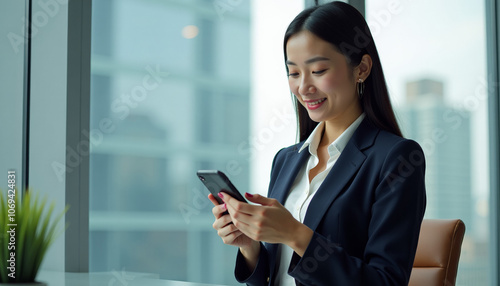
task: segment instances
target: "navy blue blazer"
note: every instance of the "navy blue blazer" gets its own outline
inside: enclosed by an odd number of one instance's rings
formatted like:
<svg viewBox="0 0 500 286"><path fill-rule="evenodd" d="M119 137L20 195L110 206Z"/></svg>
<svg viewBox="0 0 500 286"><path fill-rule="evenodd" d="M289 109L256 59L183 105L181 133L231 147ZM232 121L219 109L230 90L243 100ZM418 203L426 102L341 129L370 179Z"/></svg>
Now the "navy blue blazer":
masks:
<svg viewBox="0 0 500 286"><path fill-rule="evenodd" d="M357 129L311 201L303 223L313 230L314 234L302 258L294 253L287 273L294 277L297 285L323 285L327 286L342 285L368 285L372 286L407 285L410 277L426 203L425 184L425 159L421 147L414 141L405 139L377 128L365 118ZM268 197L275 198L283 204L300 169L307 161L310 152L305 151L297 153L304 142L279 150L273 162ZM257 265L253 273L249 272L242 254L238 252L235 270L236 280L249 285L274 285L277 268L277 244L263 243Z"/></svg>

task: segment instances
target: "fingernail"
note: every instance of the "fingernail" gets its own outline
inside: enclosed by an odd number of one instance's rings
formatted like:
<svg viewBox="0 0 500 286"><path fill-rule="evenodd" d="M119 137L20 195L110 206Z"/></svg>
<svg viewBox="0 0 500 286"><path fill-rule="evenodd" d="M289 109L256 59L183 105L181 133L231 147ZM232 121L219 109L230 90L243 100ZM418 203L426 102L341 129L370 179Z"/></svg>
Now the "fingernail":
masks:
<svg viewBox="0 0 500 286"><path fill-rule="evenodd" d="M245 192L246 196L250 197L254 197L254 195L247 192L246 193Z"/></svg>
<svg viewBox="0 0 500 286"><path fill-rule="evenodd" d="M228 205L225 204L221 205L221 209L225 211L226 209L227 211L227 206Z"/></svg>
<svg viewBox="0 0 500 286"><path fill-rule="evenodd" d="M219 191L218 195L222 200L224 197L222 193L220 192Z"/></svg>

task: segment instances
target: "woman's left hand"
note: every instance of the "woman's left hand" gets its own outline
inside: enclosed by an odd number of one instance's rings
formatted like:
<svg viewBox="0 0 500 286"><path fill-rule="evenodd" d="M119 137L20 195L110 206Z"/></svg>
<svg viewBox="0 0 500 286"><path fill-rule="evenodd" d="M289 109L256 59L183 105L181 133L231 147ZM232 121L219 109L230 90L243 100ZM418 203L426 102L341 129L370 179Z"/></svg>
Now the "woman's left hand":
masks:
<svg viewBox="0 0 500 286"><path fill-rule="evenodd" d="M220 193L235 226L242 232L249 237L257 241L262 241L270 243L280 243L285 244L293 248L299 255L303 254L314 232L303 224L295 219L289 211L280 203L276 199L272 199L256 194L253 195L248 193L244 194L247 200L260 205L253 205L241 202L224 193Z"/></svg>

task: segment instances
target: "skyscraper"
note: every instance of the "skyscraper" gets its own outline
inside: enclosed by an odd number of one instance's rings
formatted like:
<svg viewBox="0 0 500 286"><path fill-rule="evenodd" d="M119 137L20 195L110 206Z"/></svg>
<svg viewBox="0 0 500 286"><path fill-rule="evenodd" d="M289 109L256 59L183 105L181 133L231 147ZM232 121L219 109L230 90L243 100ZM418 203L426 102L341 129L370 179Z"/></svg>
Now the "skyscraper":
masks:
<svg viewBox="0 0 500 286"><path fill-rule="evenodd" d="M488 277L488 261L484 259L488 243L479 233L476 223L476 213L473 208L476 204L473 194L471 158L472 154L471 141L471 112L465 109L456 108L446 103L444 97L445 91L443 82L432 79L423 79L407 83L406 89L407 100L405 105L397 111L404 136L420 143L424 150L427 165L426 172L427 206L425 218L440 219L462 219L465 223L467 229L462 246L462 252L459 266L458 281L464 285L487 285Z"/></svg>
<svg viewBox="0 0 500 286"><path fill-rule="evenodd" d="M427 203L426 218L461 218L465 223L470 231L473 227L471 203L471 175L470 112L466 110L460 110L446 104L444 98L444 86L443 82L431 79L423 79L407 83L407 104L397 112L402 126L404 136L419 142L424 150L427 165L426 172Z"/></svg>

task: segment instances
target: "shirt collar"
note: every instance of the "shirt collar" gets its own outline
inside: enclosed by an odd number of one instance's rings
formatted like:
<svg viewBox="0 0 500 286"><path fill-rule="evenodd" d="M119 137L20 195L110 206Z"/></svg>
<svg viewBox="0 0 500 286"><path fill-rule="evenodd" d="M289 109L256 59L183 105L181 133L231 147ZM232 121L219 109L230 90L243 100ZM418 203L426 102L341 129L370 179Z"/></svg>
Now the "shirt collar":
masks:
<svg viewBox="0 0 500 286"><path fill-rule="evenodd" d="M361 123L365 116L365 113L362 113L337 139L328 146L328 151L331 157L335 153L341 153L354 133L357 128ZM324 128L324 122L320 122L315 128L299 150L298 153L302 152L307 146L311 155L317 156L317 148L321 140L321 138Z"/></svg>

